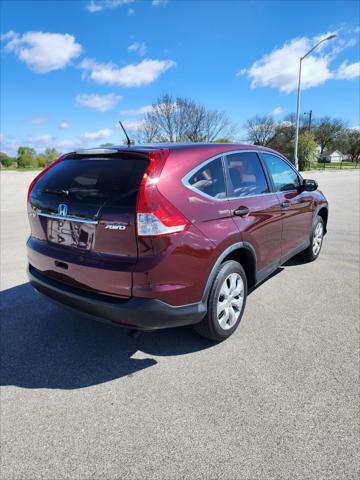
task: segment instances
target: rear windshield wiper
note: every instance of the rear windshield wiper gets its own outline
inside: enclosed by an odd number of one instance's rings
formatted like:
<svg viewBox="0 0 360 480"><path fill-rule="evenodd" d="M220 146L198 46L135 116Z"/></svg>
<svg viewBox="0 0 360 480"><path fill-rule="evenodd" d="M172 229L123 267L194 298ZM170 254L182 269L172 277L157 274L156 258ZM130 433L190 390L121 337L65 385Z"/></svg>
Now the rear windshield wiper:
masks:
<svg viewBox="0 0 360 480"><path fill-rule="evenodd" d="M63 189L53 189L47 188L43 190L46 193L59 195L63 195L68 196L70 194L69 190Z"/></svg>

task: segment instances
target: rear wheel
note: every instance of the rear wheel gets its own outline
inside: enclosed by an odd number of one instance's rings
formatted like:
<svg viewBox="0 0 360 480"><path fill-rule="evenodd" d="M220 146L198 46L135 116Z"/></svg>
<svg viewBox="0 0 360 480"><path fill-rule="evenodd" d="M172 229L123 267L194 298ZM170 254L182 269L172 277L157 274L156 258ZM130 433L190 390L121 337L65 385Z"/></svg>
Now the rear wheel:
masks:
<svg viewBox="0 0 360 480"><path fill-rule="evenodd" d="M225 262L220 266L213 283L208 300L208 311L206 317L198 324L194 326L195 330L201 335L215 341L222 341L229 337L237 328L241 320L245 307L247 295L247 281L245 272L241 265L236 261L230 260Z"/></svg>
<svg viewBox="0 0 360 480"><path fill-rule="evenodd" d="M307 261L313 261L317 259L320 253L321 249L325 230L324 223L322 217L317 216L314 223L309 247L301 253L302 258Z"/></svg>

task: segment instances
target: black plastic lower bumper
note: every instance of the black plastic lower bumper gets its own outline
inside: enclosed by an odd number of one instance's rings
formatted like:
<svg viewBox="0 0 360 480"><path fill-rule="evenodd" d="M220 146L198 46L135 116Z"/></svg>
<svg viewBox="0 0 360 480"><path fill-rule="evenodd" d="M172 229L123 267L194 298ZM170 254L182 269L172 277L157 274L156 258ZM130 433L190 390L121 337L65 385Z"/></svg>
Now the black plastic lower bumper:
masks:
<svg viewBox="0 0 360 480"><path fill-rule="evenodd" d="M30 282L36 290L53 300L63 305L110 322L141 330L148 330L188 325L200 322L206 313L206 305L199 303L181 306L173 306L156 299L133 297L129 299L119 299L115 297L88 292L66 285L47 277L29 264L28 273Z"/></svg>

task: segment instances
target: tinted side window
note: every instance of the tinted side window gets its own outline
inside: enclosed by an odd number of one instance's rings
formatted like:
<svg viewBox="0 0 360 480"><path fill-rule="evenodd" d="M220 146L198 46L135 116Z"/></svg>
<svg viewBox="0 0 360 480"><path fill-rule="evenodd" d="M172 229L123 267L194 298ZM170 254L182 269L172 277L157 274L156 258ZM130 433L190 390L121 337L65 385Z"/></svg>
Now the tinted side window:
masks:
<svg viewBox="0 0 360 480"><path fill-rule="evenodd" d="M229 175L230 185L229 197L242 197L267 193L269 190L265 175L259 159L255 152L246 152L242 153L231 154L226 157L226 163Z"/></svg>
<svg viewBox="0 0 360 480"><path fill-rule="evenodd" d="M261 155L268 169L273 180L276 191L283 191L296 190L300 187L300 183L299 178L295 171L284 161L280 158L274 155L266 153L262 153Z"/></svg>
<svg viewBox="0 0 360 480"><path fill-rule="evenodd" d="M226 195L225 190L225 184L223 171L221 159L219 158L208 163L200 169L190 178L189 182L191 186L210 196L217 198L225 198Z"/></svg>

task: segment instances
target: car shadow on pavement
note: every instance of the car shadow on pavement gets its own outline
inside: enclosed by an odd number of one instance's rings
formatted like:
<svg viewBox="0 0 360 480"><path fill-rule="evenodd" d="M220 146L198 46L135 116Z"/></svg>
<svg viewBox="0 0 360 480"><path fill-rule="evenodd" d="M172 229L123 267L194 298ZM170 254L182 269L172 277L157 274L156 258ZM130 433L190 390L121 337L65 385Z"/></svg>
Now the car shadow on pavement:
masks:
<svg viewBox="0 0 360 480"><path fill-rule="evenodd" d="M136 337L129 335L130 330L102 323L54 304L35 292L28 282L0 293L1 305L1 385L13 385L24 388L77 389L128 376L157 364L153 356L182 355L208 348L215 344L211 341L203 339L194 333L191 328L177 328L144 333ZM139 356L146 358L131 358L138 351L142 352Z"/></svg>
<svg viewBox="0 0 360 480"><path fill-rule="evenodd" d="M309 262L303 259L300 254L293 257L288 260L288 261L283 264L284 267L295 266L305 265L305 264L309 263Z"/></svg>

